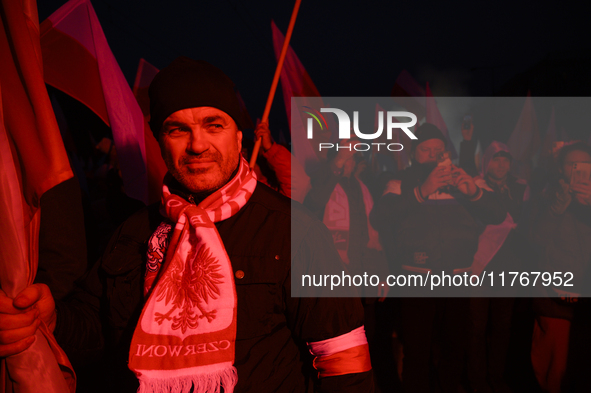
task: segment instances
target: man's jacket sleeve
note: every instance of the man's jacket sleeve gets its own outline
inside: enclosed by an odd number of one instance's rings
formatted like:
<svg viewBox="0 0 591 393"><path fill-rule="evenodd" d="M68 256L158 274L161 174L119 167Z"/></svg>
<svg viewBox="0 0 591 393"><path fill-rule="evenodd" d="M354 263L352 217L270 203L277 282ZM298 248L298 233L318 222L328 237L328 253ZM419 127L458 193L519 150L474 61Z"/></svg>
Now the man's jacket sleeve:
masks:
<svg viewBox="0 0 591 393"><path fill-rule="evenodd" d="M340 275L346 272L339 257L328 229L317 220L312 220L307 227L300 231L292 225L292 271L284 286L286 292L286 314L290 328L301 344L324 341L346 335L363 326L363 308L360 300L352 288L339 288L332 292L330 285L321 287L309 288L312 292L302 292L300 297L292 290L291 285L301 286L303 274L320 275L329 272ZM316 369L315 391L324 392L374 392L371 364L368 369L360 368L361 372L350 372L334 376L323 376L320 367L316 367L320 359L311 355L310 360ZM348 291L352 297L335 297L334 292L343 295L342 291ZM367 350L367 360L369 363L369 351ZM300 237L298 233L305 234Z"/></svg>
<svg viewBox="0 0 591 393"><path fill-rule="evenodd" d="M112 237L103 255L95 264L76 284L76 288L62 301L56 302L57 322L54 334L58 342L66 352L73 362L85 363L94 360L105 348L104 332L108 331L117 337L108 337L108 341L117 345L130 321L141 307L143 301L142 280L137 278L143 273L144 263L142 257L146 252L145 240L150 236L149 218L158 212L148 214L148 209L144 209L120 226Z"/></svg>
<svg viewBox="0 0 591 393"><path fill-rule="evenodd" d="M416 189L401 189L401 180L391 180L387 186L386 192L374 205L369 217L371 225L380 232L391 226L392 222L397 222L414 213L419 208L421 204L416 195Z"/></svg>
<svg viewBox="0 0 591 393"><path fill-rule="evenodd" d="M330 163L325 162L320 164L311 175L311 188L305 198L304 205L313 212L316 217L322 220L324 216L324 210L339 180L339 176L334 173L331 168Z"/></svg>

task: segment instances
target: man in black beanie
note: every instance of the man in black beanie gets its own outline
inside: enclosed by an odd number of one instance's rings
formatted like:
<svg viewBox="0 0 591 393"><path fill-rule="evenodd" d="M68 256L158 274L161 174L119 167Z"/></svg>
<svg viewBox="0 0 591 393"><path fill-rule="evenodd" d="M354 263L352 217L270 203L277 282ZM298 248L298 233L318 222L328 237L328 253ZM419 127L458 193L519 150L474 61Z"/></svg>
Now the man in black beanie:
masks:
<svg viewBox="0 0 591 393"><path fill-rule="evenodd" d="M97 391L136 392L139 383L142 392L220 391L307 392L313 383L316 391L373 392L371 364L363 326L363 309L358 298L291 297L292 269L322 266L338 271L344 270L328 229L297 204L258 182L241 155L242 130L251 126L249 118L241 108L231 80L217 68L205 62L180 57L156 76L149 89L152 128L169 171L164 180L161 205L152 205L132 216L116 231L102 257L66 301L56 304L57 314L46 286L31 286L13 301L22 309L40 309L40 314L70 358L84 362L103 356L95 387ZM0 295L0 355L11 356L29 346L36 327L35 317L18 317Z"/></svg>
<svg viewBox="0 0 591 393"><path fill-rule="evenodd" d="M418 139L413 141L411 149L412 165L402 173L399 180L393 180L388 183L383 196L375 205L370 215L370 222L380 233L383 242L392 242L395 255L388 255L391 266L400 274L440 275L444 271L449 275L468 273L477 247L479 232L483 229L477 221L487 224L500 224L507 214L491 193L481 190L463 170L454 166L444 154L446 148L444 136L436 126L426 123L419 127L415 134ZM468 298L430 298L419 288L407 286L400 288L402 337L404 343L403 384L405 392L421 393L436 390L430 383L430 369L432 364L437 364L438 384L442 392L453 392L458 391L462 373L467 330ZM442 339L438 359L431 359L432 347L438 336Z"/></svg>

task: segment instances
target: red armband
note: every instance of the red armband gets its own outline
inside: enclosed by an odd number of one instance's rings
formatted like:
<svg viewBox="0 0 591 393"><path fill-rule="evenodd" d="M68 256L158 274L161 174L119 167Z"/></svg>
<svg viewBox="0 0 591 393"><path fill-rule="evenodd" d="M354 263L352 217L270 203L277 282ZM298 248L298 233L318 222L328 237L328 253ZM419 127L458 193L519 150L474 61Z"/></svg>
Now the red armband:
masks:
<svg viewBox="0 0 591 393"><path fill-rule="evenodd" d="M372 369L371 364L369 350L365 334L364 325L346 334L333 338L316 342L307 343L310 353L314 356L313 365L318 372L318 378L331 376L335 376L354 373L366 372Z"/></svg>

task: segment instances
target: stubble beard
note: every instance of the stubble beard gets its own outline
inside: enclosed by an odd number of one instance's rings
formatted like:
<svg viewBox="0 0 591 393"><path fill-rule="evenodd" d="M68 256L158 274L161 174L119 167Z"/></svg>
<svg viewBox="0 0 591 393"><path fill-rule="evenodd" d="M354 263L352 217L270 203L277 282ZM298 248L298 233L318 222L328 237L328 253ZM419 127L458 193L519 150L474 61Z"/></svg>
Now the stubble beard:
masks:
<svg viewBox="0 0 591 393"><path fill-rule="evenodd" d="M192 168L187 165L190 160L197 157L191 156L183 156L175 166L172 162L170 158L167 157L166 164L173 177L190 192L198 196L202 199L221 188L231 179L232 175L238 164L239 160L238 155L225 161L219 151L200 158L213 160L214 164L208 168Z"/></svg>

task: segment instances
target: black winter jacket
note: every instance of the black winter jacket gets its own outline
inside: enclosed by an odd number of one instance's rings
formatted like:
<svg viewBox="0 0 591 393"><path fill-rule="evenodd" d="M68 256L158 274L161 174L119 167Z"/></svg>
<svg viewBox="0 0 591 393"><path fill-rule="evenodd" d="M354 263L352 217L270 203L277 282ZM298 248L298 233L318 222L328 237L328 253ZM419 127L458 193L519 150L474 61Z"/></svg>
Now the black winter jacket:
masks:
<svg viewBox="0 0 591 393"><path fill-rule="evenodd" d="M239 377L235 392L303 392L310 388L309 381L313 380L317 391L368 392L373 390L372 372L316 379L305 343L323 340L347 333L363 324L363 311L359 299L311 298L291 298L291 266L298 266L297 270L310 271L310 266L340 262L329 232L320 222L305 211L303 207L259 183L248 203L234 216L216 224L235 272L244 271L243 278L235 278L238 302L235 364ZM127 366L131 338L144 304L143 287L148 239L163 219L158 212L158 206L150 206L131 217L115 233L103 256L80 282L79 287L66 301L58 303L58 321L55 333L57 340L74 362L83 363L102 355L102 372L110 374L99 383L108 382L109 391L134 392L139 383Z"/></svg>

